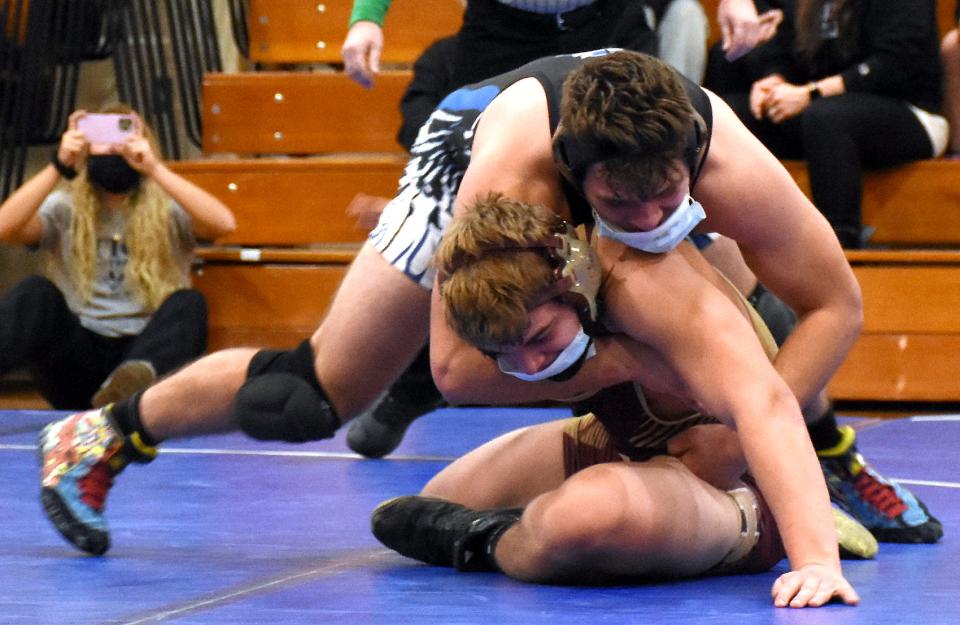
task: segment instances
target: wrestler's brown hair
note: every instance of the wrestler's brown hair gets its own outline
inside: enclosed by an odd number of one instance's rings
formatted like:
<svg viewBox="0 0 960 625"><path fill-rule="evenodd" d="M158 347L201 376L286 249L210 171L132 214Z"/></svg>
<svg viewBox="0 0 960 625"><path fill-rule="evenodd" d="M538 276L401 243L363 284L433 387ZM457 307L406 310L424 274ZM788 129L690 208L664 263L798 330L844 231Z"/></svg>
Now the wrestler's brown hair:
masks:
<svg viewBox="0 0 960 625"><path fill-rule="evenodd" d="M499 194L491 194L475 201L448 229L434 257L440 285L440 293L448 325L463 339L482 350L497 351L520 344L529 325L529 310L542 302L545 293L555 281L555 269L540 248L530 246L546 240L556 232L561 219L547 207L514 201Z"/></svg>
<svg viewBox="0 0 960 625"><path fill-rule="evenodd" d="M620 51L588 59L564 79L559 132L575 139L578 144L595 146L593 151L610 156L601 163L609 184L619 191L643 198L653 198L674 187L686 172L686 154L695 122L694 109L676 71L655 57L632 51ZM586 171L574 172L582 176Z"/></svg>

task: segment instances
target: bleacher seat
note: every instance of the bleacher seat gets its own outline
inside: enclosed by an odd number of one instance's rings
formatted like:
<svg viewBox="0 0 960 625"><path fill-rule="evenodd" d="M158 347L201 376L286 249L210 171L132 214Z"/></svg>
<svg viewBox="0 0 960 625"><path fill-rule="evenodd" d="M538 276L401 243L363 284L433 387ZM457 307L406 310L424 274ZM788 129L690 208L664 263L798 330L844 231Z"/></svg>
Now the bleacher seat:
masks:
<svg viewBox="0 0 960 625"><path fill-rule="evenodd" d="M349 0L336 0L320 3L308 0L249 0L248 22L250 60L260 63L295 64L336 64L341 62L341 47L348 30L348 23L353 3ZM410 65L428 45L437 39L457 31L462 21L463 5L459 0L395 0L387 13L384 25L384 45L382 62Z"/></svg>
<svg viewBox="0 0 960 625"><path fill-rule="evenodd" d="M891 251L867 250L846 252L863 292L865 311L863 332L829 386L830 395L835 399L878 401L919 401L960 402L960 382L956 373L960 365L960 251L906 250Z"/></svg>
<svg viewBox="0 0 960 625"><path fill-rule="evenodd" d="M174 170L217 197L234 211L237 221L237 230L216 242L221 246L242 245L291 247L321 244L362 242L366 234L344 210L358 191L371 195L393 197L407 156L399 154L333 155L327 157L184 161L171 164Z"/></svg>
<svg viewBox="0 0 960 625"><path fill-rule="evenodd" d="M365 89L340 72L261 72L207 73L203 85L203 118L202 149L207 153L276 154L311 154L353 152L404 152L395 137L401 122L399 102L412 74L409 70L383 72L372 89Z"/></svg>

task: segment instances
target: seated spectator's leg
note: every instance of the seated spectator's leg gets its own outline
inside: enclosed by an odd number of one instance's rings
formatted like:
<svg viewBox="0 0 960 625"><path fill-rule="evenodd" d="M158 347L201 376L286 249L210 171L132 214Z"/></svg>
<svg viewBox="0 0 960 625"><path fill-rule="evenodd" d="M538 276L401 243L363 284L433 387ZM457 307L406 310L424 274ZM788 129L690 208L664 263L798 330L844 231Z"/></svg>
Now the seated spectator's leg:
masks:
<svg viewBox="0 0 960 625"><path fill-rule="evenodd" d="M814 203L832 224L843 247L857 249L865 244L861 221L861 203L864 167L887 167L933 156L933 147L925 130L906 104L899 100L863 93L848 93L839 96L822 98L813 102L802 115L803 137Z"/></svg>
<svg viewBox="0 0 960 625"><path fill-rule="evenodd" d="M198 291L191 289L181 289L169 295L153 314L140 334L130 339L119 364L102 383L89 402L96 408L123 401L154 383L159 375L163 375L202 355L206 351L207 337L207 309L205 300Z"/></svg>
<svg viewBox="0 0 960 625"><path fill-rule="evenodd" d="M672 0L667 7L657 27L659 39L659 57L674 67L690 80L699 84L704 78L706 62L706 45L708 33L708 19L699 0Z"/></svg>
<svg viewBox="0 0 960 625"><path fill-rule="evenodd" d="M960 31L953 29L944 36L941 47L941 52L944 68L944 113L950 123L951 137L949 147L950 151L954 154L960 153Z"/></svg>
<svg viewBox="0 0 960 625"><path fill-rule="evenodd" d="M202 294L192 289L182 289L171 294L154 313L143 331L132 342L124 359L129 360L139 359L150 362L158 375L163 375L202 355L206 351L208 323L206 302Z"/></svg>
<svg viewBox="0 0 960 625"><path fill-rule="evenodd" d="M119 354L108 340L98 341L98 336L82 327L77 317L72 313L59 289L47 279L39 276L31 276L16 285L0 299L0 374L17 367L28 366L39 391L55 409L88 408L90 396L110 370Z"/></svg>

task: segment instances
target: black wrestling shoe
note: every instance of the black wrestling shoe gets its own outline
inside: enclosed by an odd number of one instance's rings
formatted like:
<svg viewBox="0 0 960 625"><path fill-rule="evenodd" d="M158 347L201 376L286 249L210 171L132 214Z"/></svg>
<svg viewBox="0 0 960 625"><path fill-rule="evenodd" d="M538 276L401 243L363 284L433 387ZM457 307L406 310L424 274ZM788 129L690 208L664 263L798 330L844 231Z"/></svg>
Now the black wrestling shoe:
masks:
<svg viewBox="0 0 960 625"><path fill-rule="evenodd" d="M461 571L498 571L493 553L500 536L521 518L522 509L499 508L477 511L442 499L418 496L403 496L383 502L372 512L371 525L373 533L380 542L404 556L432 565L453 567Z"/></svg>
<svg viewBox="0 0 960 625"><path fill-rule="evenodd" d="M419 417L445 405L444 401L438 394L417 402L400 401L388 391L374 406L355 419L348 431L346 439L349 448L355 452L368 458L380 458L394 451L402 441L409 426Z"/></svg>

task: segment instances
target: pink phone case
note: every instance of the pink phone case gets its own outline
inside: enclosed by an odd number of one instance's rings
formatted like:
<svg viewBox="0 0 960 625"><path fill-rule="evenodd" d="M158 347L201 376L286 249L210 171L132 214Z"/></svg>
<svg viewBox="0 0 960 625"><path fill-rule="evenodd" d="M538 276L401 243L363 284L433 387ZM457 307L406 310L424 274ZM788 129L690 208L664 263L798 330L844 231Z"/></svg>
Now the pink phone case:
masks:
<svg viewBox="0 0 960 625"><path fill-rule="evenodd" d="M92 144L121 144L126 142L126 138L135 131L135 122L131 115L120 114L88 114L78 120L77 128L84 133L88 141Z"/></svg>

